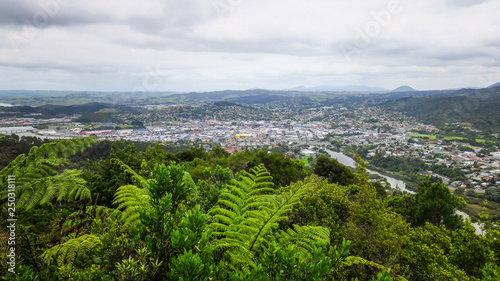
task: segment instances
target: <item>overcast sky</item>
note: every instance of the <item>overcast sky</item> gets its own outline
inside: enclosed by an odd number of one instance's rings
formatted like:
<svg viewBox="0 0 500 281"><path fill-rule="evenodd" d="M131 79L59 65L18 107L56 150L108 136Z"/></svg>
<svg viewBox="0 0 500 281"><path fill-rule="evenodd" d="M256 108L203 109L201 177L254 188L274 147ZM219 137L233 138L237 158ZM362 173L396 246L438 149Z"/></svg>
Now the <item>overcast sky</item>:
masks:
<svg viewBox="0 0 500 281"><path fill-rule="evenodd" d="M0 89L126 91L200 91L255 88L280 89L302 86L319 86L366 85L392 89L404 84L419 89L437 89L486 86L500 81L500 1L496 0L280 0L103 0L0 0Z"/></svg>

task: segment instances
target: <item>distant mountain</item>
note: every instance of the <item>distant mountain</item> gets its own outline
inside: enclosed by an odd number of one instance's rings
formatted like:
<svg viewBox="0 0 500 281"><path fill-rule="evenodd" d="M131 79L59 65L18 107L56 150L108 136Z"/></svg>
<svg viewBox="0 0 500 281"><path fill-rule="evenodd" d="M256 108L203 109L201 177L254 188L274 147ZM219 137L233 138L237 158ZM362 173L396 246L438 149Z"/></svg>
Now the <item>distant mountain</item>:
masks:
<svg viewBox="0 0 500 281"><path fill-rule="evenodd" d="M49 104L37 107L27 106L20 106L0 107L0 116L8 116L13 114L17 114L17 116L29 116L33 113L39 113L35 118L44 118L61 117L67 115L77 114L90 115L94 114L97 115L102 115L111 116L118 113L125 112L137 113L140 109L135 108L128 106L115 104L97 103L86 103L77 105L65 106Z"/></svg>
<svg viewBox="0 0 500 281"><path fill-rule="evenodd" d="M218 106L240 106L241 108L242 104L241 106L240 104L227 101L218 101L213 103L215 104L213 105Z"/></svg>
<svg viewBox="0 0 500 281"><path fill-rule="evenodd" d="M486 88L491 88L500 87L500 82L499 82L497 83L496 83L492 85L491 85L488 87Z"/></svg>
<svg viewBox="0 0 500 281"><path fill-rule="evenodd" d="M301 86L289 89L289 90L305 92L335 92L339 91L352 92L384 92L388 91L387 89L379 87L374 87L359 85L350 85L346 86L325 86L307 87Z"/></svg>
<svg viewBox="0 0 500 281"><path fill-rule="evenodd" d="M99 111L103 109L113 109L117 111L126 112L133 112L137 111L133 108L128 106L114 104L93 102L94 103L89 103L74 105L66 106L54 105L50 104L39 106L38 108L44 109L53 114L63 114L67 115L74 114L84 114L93 113Z"/></svg>
<svg viewBox="0 0 500 281"><path fill-rule="evenodd" d="M286 96L274 94L270 94L266 93L264 94L250 95L240 96L236 98L230 99L233 101L237 103L244 104L263 104L270 103L276 101L283 101L291 99L291 98Z"/></svg>
<svg viewBox="0 0 500 281"><path fill-rule="evenodd" d="M463 89L450 92L444 92L440 94L425 96L411 96L389 101L383 104L386 109L404 112L425 122L438 125L441 124L455 122L466 122L471 123L477 128L487 132L500 132L500 92L500 87L493 88L473 89Z"/></svg>
<svg viewBox="0 0 500 281"><path fill-rule="evenodd" d="M416 91L415 89L409 86L408 86L404 85L406 86L401 86L391 91L394 92L409 92Z"/></svg>
<svg viewBox="0 0 500 281"><path fill-rule="evenodd" d="M250 90L226 90L222 91L202 92L192 92L188 93L174 94L167 97L175 102L176 101L203 101L224 100L243 96L252 95L266 95L273 93L274 91L259 89L254 89Z"/></svg>

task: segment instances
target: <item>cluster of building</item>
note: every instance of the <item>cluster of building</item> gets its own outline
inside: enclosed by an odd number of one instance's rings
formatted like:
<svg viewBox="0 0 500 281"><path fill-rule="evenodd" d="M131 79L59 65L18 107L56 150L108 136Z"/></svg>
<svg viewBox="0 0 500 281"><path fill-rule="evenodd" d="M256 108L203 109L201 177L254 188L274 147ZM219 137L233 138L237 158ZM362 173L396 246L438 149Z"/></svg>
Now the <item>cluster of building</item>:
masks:
<svg viewBox="0 0 500 281"><path fill-rule="evenodd" d="M119 124L93 124L105 128L116 128L120 125L121 129L105 129L93 130L81 124L74 123L71 118L60 118L56 120L39 120L32 118L3 120L0 129L0 134L8 134L15 133L19 135L34 136L45 138L70 138L93 135L103 139L141 141L152 141L161 143L187 141L216 143L231 153L249 147L274 146L285 144L292 148L307 145L318 145L327 146L333 144L340 148L351 146L370 146L369 157L381 152L386 156L417 157L430 164L441 164L449 166L468 169L467 182L452 182L444 176L428 171L428 175L440 177L452 187L468 186L480 190L492 185L492 181L500 178L500 151L478 156L477 152L459 151L460 142L456 141L446 141L427 139L414 139L416 132L425 132L434 133L439 130L436 127L420 123L414 119L399 113L389 113L375 107L365 108L361 107L352 109L340 106L324 106L318 108L303 110L293 118L276 121L237 121L195 120L172 122L144 120L145 127L138 129L129 129ZM34 129L36 124L49 124L46 129ZM499 182L494 182L493 185L500 186Z"/></svg>

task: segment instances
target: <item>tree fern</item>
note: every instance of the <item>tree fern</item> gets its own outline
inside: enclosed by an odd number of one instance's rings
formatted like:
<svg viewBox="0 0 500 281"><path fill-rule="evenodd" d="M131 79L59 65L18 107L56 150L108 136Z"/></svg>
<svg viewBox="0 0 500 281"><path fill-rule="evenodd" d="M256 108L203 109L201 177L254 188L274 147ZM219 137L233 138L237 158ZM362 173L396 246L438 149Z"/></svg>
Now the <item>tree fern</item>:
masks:
<svg viewBox="0 0 500 281"><path fill-rule="evenodd" d="M120 160L113 158L115 159L111 159L111 162L118 164L123 170L126 173L130 175L131 175L132 179L141 187L146 187L147 185L147 180L143 177L141 176L126 164Z"/></svg>
<svg viewBox="0 0 500 281"><path fill-rule="evenodd" d="M68 264L72 264L79 255L85 254L89 252L96 247L102 245L100 237L95 235L90 234L86 234L79 237L71 239L66 242L62 244L57 245L45 251L41 256L45 263L50 264L55 261L58 266Z"/></svg>
<svg viewBox="0 0 500 281"><path fill-rule="evenodd" d="M27 208L25 209L30 209L40 204L50 202L54 199L60 201L64 199L67 200L75 200L83 198L87 198L90 199L91 195L90 191L86 186L86 182L80 176L82 172L78 170L64 170L62 173L51 177L46 177L39 179L35 179L30 182L30 187L23 190L23 192L18 197L18 204Z"/></svg>
<svg viewBox="0 0 500 281"><path fill-rule="evenodd" d="M140 222L140 215L139 208L150 208L150 195L147 189L138 187L133 185L127 185L119 188L116 193L114 203L118 205L118 209L124 210L121 217L122 222L126 224L134 224Z"/></svg>
<svg viewBox="0 0 500 281"><path fill-rule="evenodd" d="M54 199L61 200L67 200L83 198L90 198L90 191L85 186L85 182L80 177L81 172L74 170L66 170L59 174L55 169L57 167L67 163L66 158L89 147L97 139L91 138L82 138L80 139L59 140L51 143L46 143L39 147L32 147L28 155L20 155L8 165L0 171L0 186L7 187L8 175L14 175L16 182L16 189L17 205L20 207L32 208L39 204L49 202ZM5 203L8 190L5 188L0 191L0 201L3 206Z"/></svg>
<svg viewBox="0 0 500 281"><path fill-rule="evenodd" d="M287 219L286 214L290 212L295 204L299 203L300 198L302 198L305 190L305 185L300 184L292 186L289 192L285 192L274 197L269 204L263 204L260 210L250 211L250 217L257 218L250 221L258 223L254 225L259 227L257 233L253 234L251 238L250 250L254 249L259 250L262 243L266 241L266 237L270 234L272 230L278 228L278 223Z"/></svg>
<svg viewBox="0 0 500 281"><path fill-rule="evenodd" d="M317 241L323 245L327 245L329 242L329 238L330 232L328 228L315 226L303 226L293 225L293 229L288 229L284 232L283 230L279 231L275 237L279 244L284 245L294 244L299 246L299 248L309 252L313 250L311 246L311 241Z"/></svg>
<svg viewBox="0 0 500 281"><path fill-rule="evenodd" d="M280 222L287 219L286 214L290 212L303 196L307 186L303 183L296 183L289 187L287 191L276 194L268 194L274 192L269 174L262 164L248 173L242 173L219 197L218 206L211 211L213 218L212 228L217 238L216 243L219 247L225 249L231 260L236 263L246 263L253 265L256 256L273 240L293 241L307 250L307 243L315 241L324 241L328 243L329 230L319 227L302 228L297 227L293 230L276 234L274 233ZM307 235L305 231L313 231Z"/></svg>

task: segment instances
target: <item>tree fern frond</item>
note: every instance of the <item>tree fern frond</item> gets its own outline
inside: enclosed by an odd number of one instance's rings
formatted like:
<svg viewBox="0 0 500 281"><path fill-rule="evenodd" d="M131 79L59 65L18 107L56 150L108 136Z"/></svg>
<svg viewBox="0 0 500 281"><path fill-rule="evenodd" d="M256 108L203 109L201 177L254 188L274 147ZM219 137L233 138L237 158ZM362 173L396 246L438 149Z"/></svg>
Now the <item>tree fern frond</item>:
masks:
<svg viewBox="0 0 500 281"><path fill-rule="evenodd" d="M121 161L121 160L114 158L110 160L110 161L119 165L124 171L126 173L130 174L135 181L143 188L147 186L147 180L141 176L126 164Z"/></svg>
<svg viewBox="0 0 500 281"><path fill-rule="evenodd" d="M16 181L16 195L18 199L18 205L23 207L32 208L41 203L45 203L57 198L58 200L69 199L76 199L86 197L90 197L90 190L84 187L85 181L80 178L80 173L75 170L66 170L59 175L53 168L66 163L65 158L79 151L82 151L98 140L94 138L83 138L81 139L58 140L54 142L44 144L39 147L32 147L27 155L20 155L6 167L0 171L0 186L6 186L8 175L15 175ZM0 198L4 198L7 191L5 188L0 191Z"/></svg>
<svg viewBox="0 0 500 281"><path fill-rule="evenodd" d="M69 264L72 264L79 254L83 254L87 253L94 248L98 246L102 245L100 237L90 234L86 234L77 238L73 238L62 244L57 245L45 251L41 256L45 263L50 264L55 261L58 266Z"/></svg>
<svg viewBox="0 0 500 281"><path fill-rule="evenodd" d="M194 194L198 194L198 189L195 183L190 174L191 173L185 172L184 171L183 180L183 181L186 187Z"/></svg>
<svg viewBox="0 0 500 281"><path fill-rule="evenodd" d="M330 232L328 228L316 226L303 226L293 225L293 229L288 229L285 231L281 230L276 236L276 240L282 245L294 244L299 246L299 249L303 249L312 252L314 245L319 242L325 245L329 243L329 238Z"/></svg>
<svg viewBox="0 0 500 281"><path fill-rule="evenodd" d="M51 177L39 179L32 182L33 193L25 192L20 196L20 200L25 205L26 209L30 209L40 204L46 203L56 199L60 201L64 199L69 200L77 200L83 198L90 198L90 191L86 186L86 182L80 176L82 172L78 170L64 170L62 173Z"/></svg>
<svg viewBox="0 0 500 281"><path fill-rule="evenodd" d="M306 188L306 184L296 184L291 187L290 191L282 193L274 198L271 202L271 206L264 206L261 210L266 212L264 216L265 218L260 227L258 231L254 236L251 243L250 250L254 248L258 249L262 240L259 238L267 236L270 231L278 226L278 222L282 221L288 218L284 215L289 212L293 209L293 206L299 202L300 198L302 198Z"/></svg>
<svg viewBox="0 0 500 281"><path fill-rule="evenodd" d="M136 223L140 221L139 207L146 207L150 205L150 196L147 189L142 188L132 185L127 185L125 186L121 186L117 191L113 203L118 205L118 209L122 209L123 212L120 220L127 224L132 224Z"/></svg>
<svg viewBox="0 0 500 281"><path fill-rule="evenodd" d="M91 206L86 206L85 211L86 213L90 214L94 209L95 207L95 217L97 218L105 216L107 216L115 220L119 220L121 218L122 214L120 210L98 205L99 206L95 206L89 205ZM82 213L81 209L69 215L67 220L68 224L72 224L79 219L72 219L82 214Z"/></svg>
<svg viewBox="0 0 500 281"><path fill-rule="evenodd" d="M276 195L271 187L272 179L264 166L260 165L249 172L241 172L231 184L219 195L218 206L209 211L214 222L209 226L214 230L214 234L217 238L215 242L217 246L225 248L227 253L232 261L239 260L243 263L242 255L246 257L247 263L253 263L256 255L266 245L275 239L273 233L278 227L279 222L287 219L286 214L292 210L302 197L306 189L306 185L302 183L295 184L286 192ZM304 247L308 246L307 241L321 241L329 236L328 231L322 228L314 229L315 233L308 236L304 233L305 229L297 228L282 238L295 241Z"/></svg>

